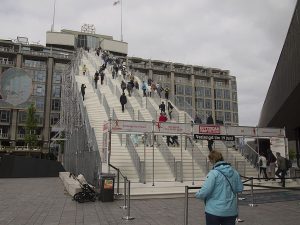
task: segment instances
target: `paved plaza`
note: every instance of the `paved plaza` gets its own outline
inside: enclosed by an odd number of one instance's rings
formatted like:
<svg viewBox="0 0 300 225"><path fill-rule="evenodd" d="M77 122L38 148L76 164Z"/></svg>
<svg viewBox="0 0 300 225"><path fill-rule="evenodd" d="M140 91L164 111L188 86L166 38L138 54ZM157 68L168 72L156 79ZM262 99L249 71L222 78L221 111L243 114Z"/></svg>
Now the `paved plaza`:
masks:
<svg viewBox="0 0 300 225"><path fill-rule="evenodd" d="M0 225L107 225L131 224L140 225L184 225L184 198L168 199L159 199L131 200L131 216L136 218L130 221L122 220L122 216L126 216L126 211L118 207L123 205L123 200L117 200L113 202L78 203L72 200L72 198L65 192L63 184L59 178L20 178L18 179L0 179ZM242 195L247 199L240 202L240 217L246 221L240 224L249 225L295 225L299 224L300 218L300 191L282 190L274 190L272 191L255 191L255 199L256 207L249 207L248 205L251 201L251 196L247 194ZM203 203L193 198L189 198L189 225L205 225Z"/></svg>

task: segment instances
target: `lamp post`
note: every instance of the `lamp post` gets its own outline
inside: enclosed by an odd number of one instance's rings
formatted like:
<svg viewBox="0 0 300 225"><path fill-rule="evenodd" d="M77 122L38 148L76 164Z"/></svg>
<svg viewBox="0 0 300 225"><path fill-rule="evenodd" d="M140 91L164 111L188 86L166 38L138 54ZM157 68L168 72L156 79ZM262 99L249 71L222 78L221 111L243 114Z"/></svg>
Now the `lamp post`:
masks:
<svg viewBox="0 0 300 225"><path fill-rule="evenodd" d="M122 20L123 16L122 10L123 12L122 7L122 0L117 0L119 1L116 1L112 4L115 6L118 4L120 4L121 16L121 41L123 41L123 20L122 22L123 18Z"/></svg>

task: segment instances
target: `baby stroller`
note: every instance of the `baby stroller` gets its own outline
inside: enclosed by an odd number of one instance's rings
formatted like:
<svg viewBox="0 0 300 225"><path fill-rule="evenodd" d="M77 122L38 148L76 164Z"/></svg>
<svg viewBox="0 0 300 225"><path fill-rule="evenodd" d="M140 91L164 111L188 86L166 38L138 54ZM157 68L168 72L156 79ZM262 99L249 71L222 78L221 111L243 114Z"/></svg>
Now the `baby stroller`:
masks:
<svg viewBox="0 0 300 225"><path fill-rule="evenodd" d="M95 191L93 186L88 184L88 183L83 182L79 179L73 176L79 183L82 189L82 191L77 193L73 196L73 200L77 201L77 202L81 203L89 201L95 202L97 197L97 193Z"/></svg>

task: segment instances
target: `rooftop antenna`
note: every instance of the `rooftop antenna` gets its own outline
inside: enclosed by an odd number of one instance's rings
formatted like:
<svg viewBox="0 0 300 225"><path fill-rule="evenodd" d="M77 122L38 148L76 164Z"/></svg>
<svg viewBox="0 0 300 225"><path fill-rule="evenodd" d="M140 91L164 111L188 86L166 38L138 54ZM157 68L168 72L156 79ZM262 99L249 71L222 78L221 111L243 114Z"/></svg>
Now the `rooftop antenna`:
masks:
<svg viewBox="0 0 300 225"><path fill-rule="evenodd" d="M53 15L53 19L51 27L51 32L55 31L54 30L55 16L56 2L56 0L54 0L54 4Z"/></svg>

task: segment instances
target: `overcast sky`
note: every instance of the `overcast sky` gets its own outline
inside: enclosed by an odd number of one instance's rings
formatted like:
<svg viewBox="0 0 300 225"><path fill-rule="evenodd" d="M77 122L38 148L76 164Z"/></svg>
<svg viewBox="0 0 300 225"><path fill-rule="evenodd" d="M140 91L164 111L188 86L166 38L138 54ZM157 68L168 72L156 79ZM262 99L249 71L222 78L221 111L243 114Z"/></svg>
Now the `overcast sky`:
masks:
<svg viewBox="0 0 300 225"><path fill-rule="evenodd" d="M227 70L237 78L240 125L257 125L262 105L277 63L289 26L296 2L296 0L151 0L123 0L123 38L128 44L129 56L134 56L217 68ZM0 15L0 25L1 29L0 38L9 38L14 39L18 36L27 36L30 42L39 42L45 45L46 31L50 30L52 22L54 0L1 0ZM113 6L114 0L56 0L55 32L64 29L80 30L81 26L86 23L95 25L96 33L113 36L115 40L120 40L121 26L121 9L120 4Z"/></svg>

